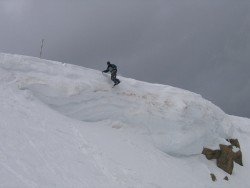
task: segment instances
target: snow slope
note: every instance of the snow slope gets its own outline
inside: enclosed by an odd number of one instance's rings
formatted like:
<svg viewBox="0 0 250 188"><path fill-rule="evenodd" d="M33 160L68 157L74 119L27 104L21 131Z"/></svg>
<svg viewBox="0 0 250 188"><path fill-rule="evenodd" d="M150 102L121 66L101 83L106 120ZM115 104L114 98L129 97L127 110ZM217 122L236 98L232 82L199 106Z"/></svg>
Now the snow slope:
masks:
<svg viewBox="0 0 250 188"><path fill-rule="evenodd" d="M250 120L225 114L221 109L194 93L169 86L142 82L131 79L120 77L122 83L113 89L109 75L102 75L100 71L93 70L73 65L44 60L37 58L6 54L0 54L0 61L0 157L0 187L109 187L140 187L144 188L165 187L250 187L249 163L250 155L249 150ZM244 168L236 164L233 175L229 177L229 183L223 180L226 173L217 168L214 161L207 161L201 153L203 146L217 148L219 143L226 143L224 138L238 138L242 147ZM217 177L217 182L211 182L210 173L214 173Z"/></svg>

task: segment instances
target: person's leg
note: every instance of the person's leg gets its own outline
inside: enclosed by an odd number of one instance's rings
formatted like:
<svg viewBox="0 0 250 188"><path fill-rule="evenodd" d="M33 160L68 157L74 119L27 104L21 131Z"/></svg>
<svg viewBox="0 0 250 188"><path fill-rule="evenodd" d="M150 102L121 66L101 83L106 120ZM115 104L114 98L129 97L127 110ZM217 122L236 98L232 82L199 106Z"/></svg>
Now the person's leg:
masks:
<svg viewBox="0 0 250 188"><path fill-rule="evenodd" d="M115 84L116 82L117 78L116 80L116 75L117 71L113 71L111 74L111 79Z"/></svg>

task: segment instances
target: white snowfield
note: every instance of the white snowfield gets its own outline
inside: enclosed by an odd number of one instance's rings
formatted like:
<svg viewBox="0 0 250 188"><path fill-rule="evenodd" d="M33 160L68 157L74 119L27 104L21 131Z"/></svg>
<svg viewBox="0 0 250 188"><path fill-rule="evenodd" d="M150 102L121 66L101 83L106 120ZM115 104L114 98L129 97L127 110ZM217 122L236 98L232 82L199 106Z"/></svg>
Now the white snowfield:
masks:
<svg viewBox="0 0 250 188"><path fill-rule="evenodd" d="M44 60L37 58L17 55L1 54L0 59L0 188L50 188L54 187L63 188L174 188L231 187L250 187L250 170L249 166L250 154L250 119L229 116L216 106L195 93L165 85L153 84L117 76L121 80L121 84L113 88L110 76L99 71L68 64ZM216 167L215 160L209 161L201 154L203 147L218 148L218 144L228 144L224 138L238 138L242 147L244 168L235 163L234 171L231 176ZM210 173L214 173L217 178L217 182L211 182ZM222 180L227 174L229 181ZM101 68L105 69L105 64Z"/></svg>

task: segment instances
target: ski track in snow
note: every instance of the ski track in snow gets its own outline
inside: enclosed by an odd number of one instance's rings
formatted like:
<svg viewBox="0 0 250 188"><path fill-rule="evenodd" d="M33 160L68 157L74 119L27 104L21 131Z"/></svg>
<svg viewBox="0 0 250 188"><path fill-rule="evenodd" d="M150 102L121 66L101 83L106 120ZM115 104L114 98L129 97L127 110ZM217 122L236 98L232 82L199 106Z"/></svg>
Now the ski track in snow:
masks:
<svg viewBox="0 0 250 188"><path fill-rule="evenodd" d="M249 119L231 116L226 114L210 102L198 95L188 91L168 86L143 82L121 77L121 84L113 88L109 76L97 71L73 65L17 55L0 54L0 113L1 117L0 134L0 187L115 187L140 187L144 188L175 187L250 187L248 171L250 125ZM226 143L225 138L237 137L242 145L244 167L235 166L234 174L229 177L229 183L222 179L228 174L217 168L214 161L207 161L204 156L200 154L203 146L215 148L221 143ZM217 177L217 182L211 182L209 173L214 173Z"/></svg>

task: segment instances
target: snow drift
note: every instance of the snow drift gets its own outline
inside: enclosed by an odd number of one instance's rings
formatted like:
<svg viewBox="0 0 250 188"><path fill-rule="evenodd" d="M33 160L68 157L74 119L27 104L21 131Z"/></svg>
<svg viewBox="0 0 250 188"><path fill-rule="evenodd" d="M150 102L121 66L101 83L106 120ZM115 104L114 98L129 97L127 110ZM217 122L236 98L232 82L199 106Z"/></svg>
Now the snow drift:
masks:
<svg viewBox="0 0 250 188"><path fill-rule="evenodd" d="M0 105L1 121L0 150L1 156L0 163L4 170L0 170L0 187L9 187L17 185L24 187L127 187L159 187L169 185L183 187L189 183L198 187L208 184L209 180L204 181L210 167L204 167L200 154L204 146L212 148L221 143L226 143L225 138L231 138L236 135L235 128L235 119L227 115L219 108L195 93L165 85L152 84L121 77L121 84L113 88L109 76L97 71L73 65L24 56L0 54ZM189 166L187 161L194 159L191 157L196 157L198 161ZM197 170L198 175L202 181L193 177L193 169ZM216 170L220 174L224 174L220 170ZM245 124L250 124L247 119Z"/></svg>
<svg viewBox="0 0 250 188"><path fill-rule="evenodd" d="M108 77L105 77L98 71L86 69L75 66L48 61L41 63L41 60L25 57L18 57L5 55L1 57L2 67L6 70L14 70L19 89L31 91L33 95L59 112L70 117L87 122L96 122L106 120L116 121L127 126L141 126L141 134L148 134L152 139L152 141L158 148L167 153L184 155L199 154L202 150L203 146L217 145L225 140L228 136L231 125L226 115L217 107L197 94L168 86L144 83L130 79L122 78L123 83L112 90L111 83Z"/></svg>

